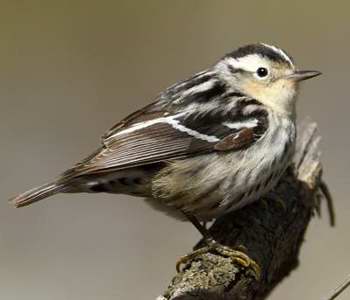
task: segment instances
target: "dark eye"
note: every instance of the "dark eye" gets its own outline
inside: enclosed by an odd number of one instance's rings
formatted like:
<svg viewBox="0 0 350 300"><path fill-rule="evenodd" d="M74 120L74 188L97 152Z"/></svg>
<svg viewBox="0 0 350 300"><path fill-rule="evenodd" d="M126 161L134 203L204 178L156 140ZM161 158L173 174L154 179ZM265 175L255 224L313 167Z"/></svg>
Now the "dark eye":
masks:
<svg viewBox="0 0 350 300"><path fill-rule="evenodd" d="M258 68L256 72L258 76L262 78L267 76L268 75L268 71L267 68L261 67L259 68Z"/></svg>

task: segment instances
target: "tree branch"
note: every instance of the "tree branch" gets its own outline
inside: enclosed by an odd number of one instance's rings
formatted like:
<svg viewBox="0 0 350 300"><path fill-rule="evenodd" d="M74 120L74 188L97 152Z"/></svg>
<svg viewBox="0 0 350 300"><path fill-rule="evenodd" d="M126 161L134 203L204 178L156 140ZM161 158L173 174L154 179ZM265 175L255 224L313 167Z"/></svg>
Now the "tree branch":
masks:
<svg viewBox="0 0 350 300"><path fill-rule="evenodd" d="M260 300L265 299L276 285L298 266L298 256L307 226L314 212L318 211L322 192L330 199L329 191L321 179L322 169L320 161L320 152L318 147L320 139L315 123L302 125L299 131L296 153L294 159L294 166L290 167L275 189L266 197L247 207L221 217L215 221L210 230L214 238L220 243L234 248L243 249L253 259L258 263L262 271L261 277L258 281L252 274L250 270L238 265L229 258L223 257L216 253L206 253L197 257L184 266L183 270L175 276L165 292L157 300L218 300L231 299ZM202 240L195 248L203 247Z"/></svg>

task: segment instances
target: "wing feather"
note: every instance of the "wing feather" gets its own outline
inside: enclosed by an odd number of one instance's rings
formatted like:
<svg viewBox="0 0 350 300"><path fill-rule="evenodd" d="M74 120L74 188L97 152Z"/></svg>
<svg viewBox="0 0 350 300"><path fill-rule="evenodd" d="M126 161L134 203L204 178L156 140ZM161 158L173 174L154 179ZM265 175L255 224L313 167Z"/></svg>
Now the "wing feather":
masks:
<svg viewBox="0 0 350 300"><path fill-rule="evenodd" d="M134 131L125 135L116 136L112 144L99 150L95 155L84 161L65 173L64 177L79 176L89 173L103 172L113 170L117 170L149 164L171 159L185 157L196 154L212 151L214 144L203 140L197 140L188 134L177 130L170 125L165 123L159 123L149 127Z"/></svg>
<svg viewBox="0 0 350 300"><path fill-rule="evenodd" d="M102 147L77 165L63 174L63 180L89 174L113 171L166 161L194 156L215 151L235 151L248 147L263 135L266 128L262 130L261 122L266 120L266 115L262 114L243 116L241 114L233 116L231 111L229 121L224 114L214 115L208 115L198 122L198 115L181 113L171 113L167 111L148 111L153 106L148 106L145 110L141 110L129 117L112 128L104 137ZM227 121L231 123L227 127Z"/></svg>

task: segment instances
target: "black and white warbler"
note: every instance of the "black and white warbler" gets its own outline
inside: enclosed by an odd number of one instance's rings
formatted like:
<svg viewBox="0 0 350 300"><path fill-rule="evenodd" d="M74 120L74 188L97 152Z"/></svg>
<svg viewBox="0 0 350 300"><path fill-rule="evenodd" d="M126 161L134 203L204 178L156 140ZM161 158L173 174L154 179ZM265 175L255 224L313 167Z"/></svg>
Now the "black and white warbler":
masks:
<svg viewBox="0 0 350 300"><path fill-rule="evenodd" d="M289 55L277 47L264 44L252 44L240 48L228 54L211 67L185 80L175 84L163 92L154 102L130 115L108 131L103 137L102 146L90 156L63 174L54 182L31 190L12 199L16 207L25 206L57 193L84 192L101 192L129 194L146 198L153 207L163 210L177 217L187 218L199 228L205 236L206 232L197 220L206 221L246 205L272 189L287 167L293 154L296 133L295 124L295 109L296 97L300 81L320 75L318 71L298 71Z"/></svg>

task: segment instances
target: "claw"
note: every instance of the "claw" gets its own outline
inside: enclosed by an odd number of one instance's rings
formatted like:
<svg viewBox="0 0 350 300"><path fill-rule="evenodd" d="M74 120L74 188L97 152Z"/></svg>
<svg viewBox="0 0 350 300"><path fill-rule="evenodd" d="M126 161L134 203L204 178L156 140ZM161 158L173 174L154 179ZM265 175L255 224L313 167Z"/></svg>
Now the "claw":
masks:
<svg viewBox="0 0 350 300"><path fill-rule="evenodd" d="M251 269L256 280L259 280L261 275L261 269L259 265L246 254L240 250L231 249L231 248L220 244L212 240L210 240L207 246L201 248L196 250L189 254L180 258L176 264L176 268L177 272L181 272L181 265L186 264L190 261L199 256L212 251L216 252L222 256L230 258L232 262L236 263L242 267ZM240 249L244 249L243 245Z"/></svg>
<svg viewBox="0 0 350 300"><path fill-rule="evenodd" d="M176 264L176 270L178 273L181 272L181 265L184 265L191 261L195 258L206 253L207 253L211 250L210 246L205 246L205 247L198 249L194 251L187 255L180 257Z"/></svg>

